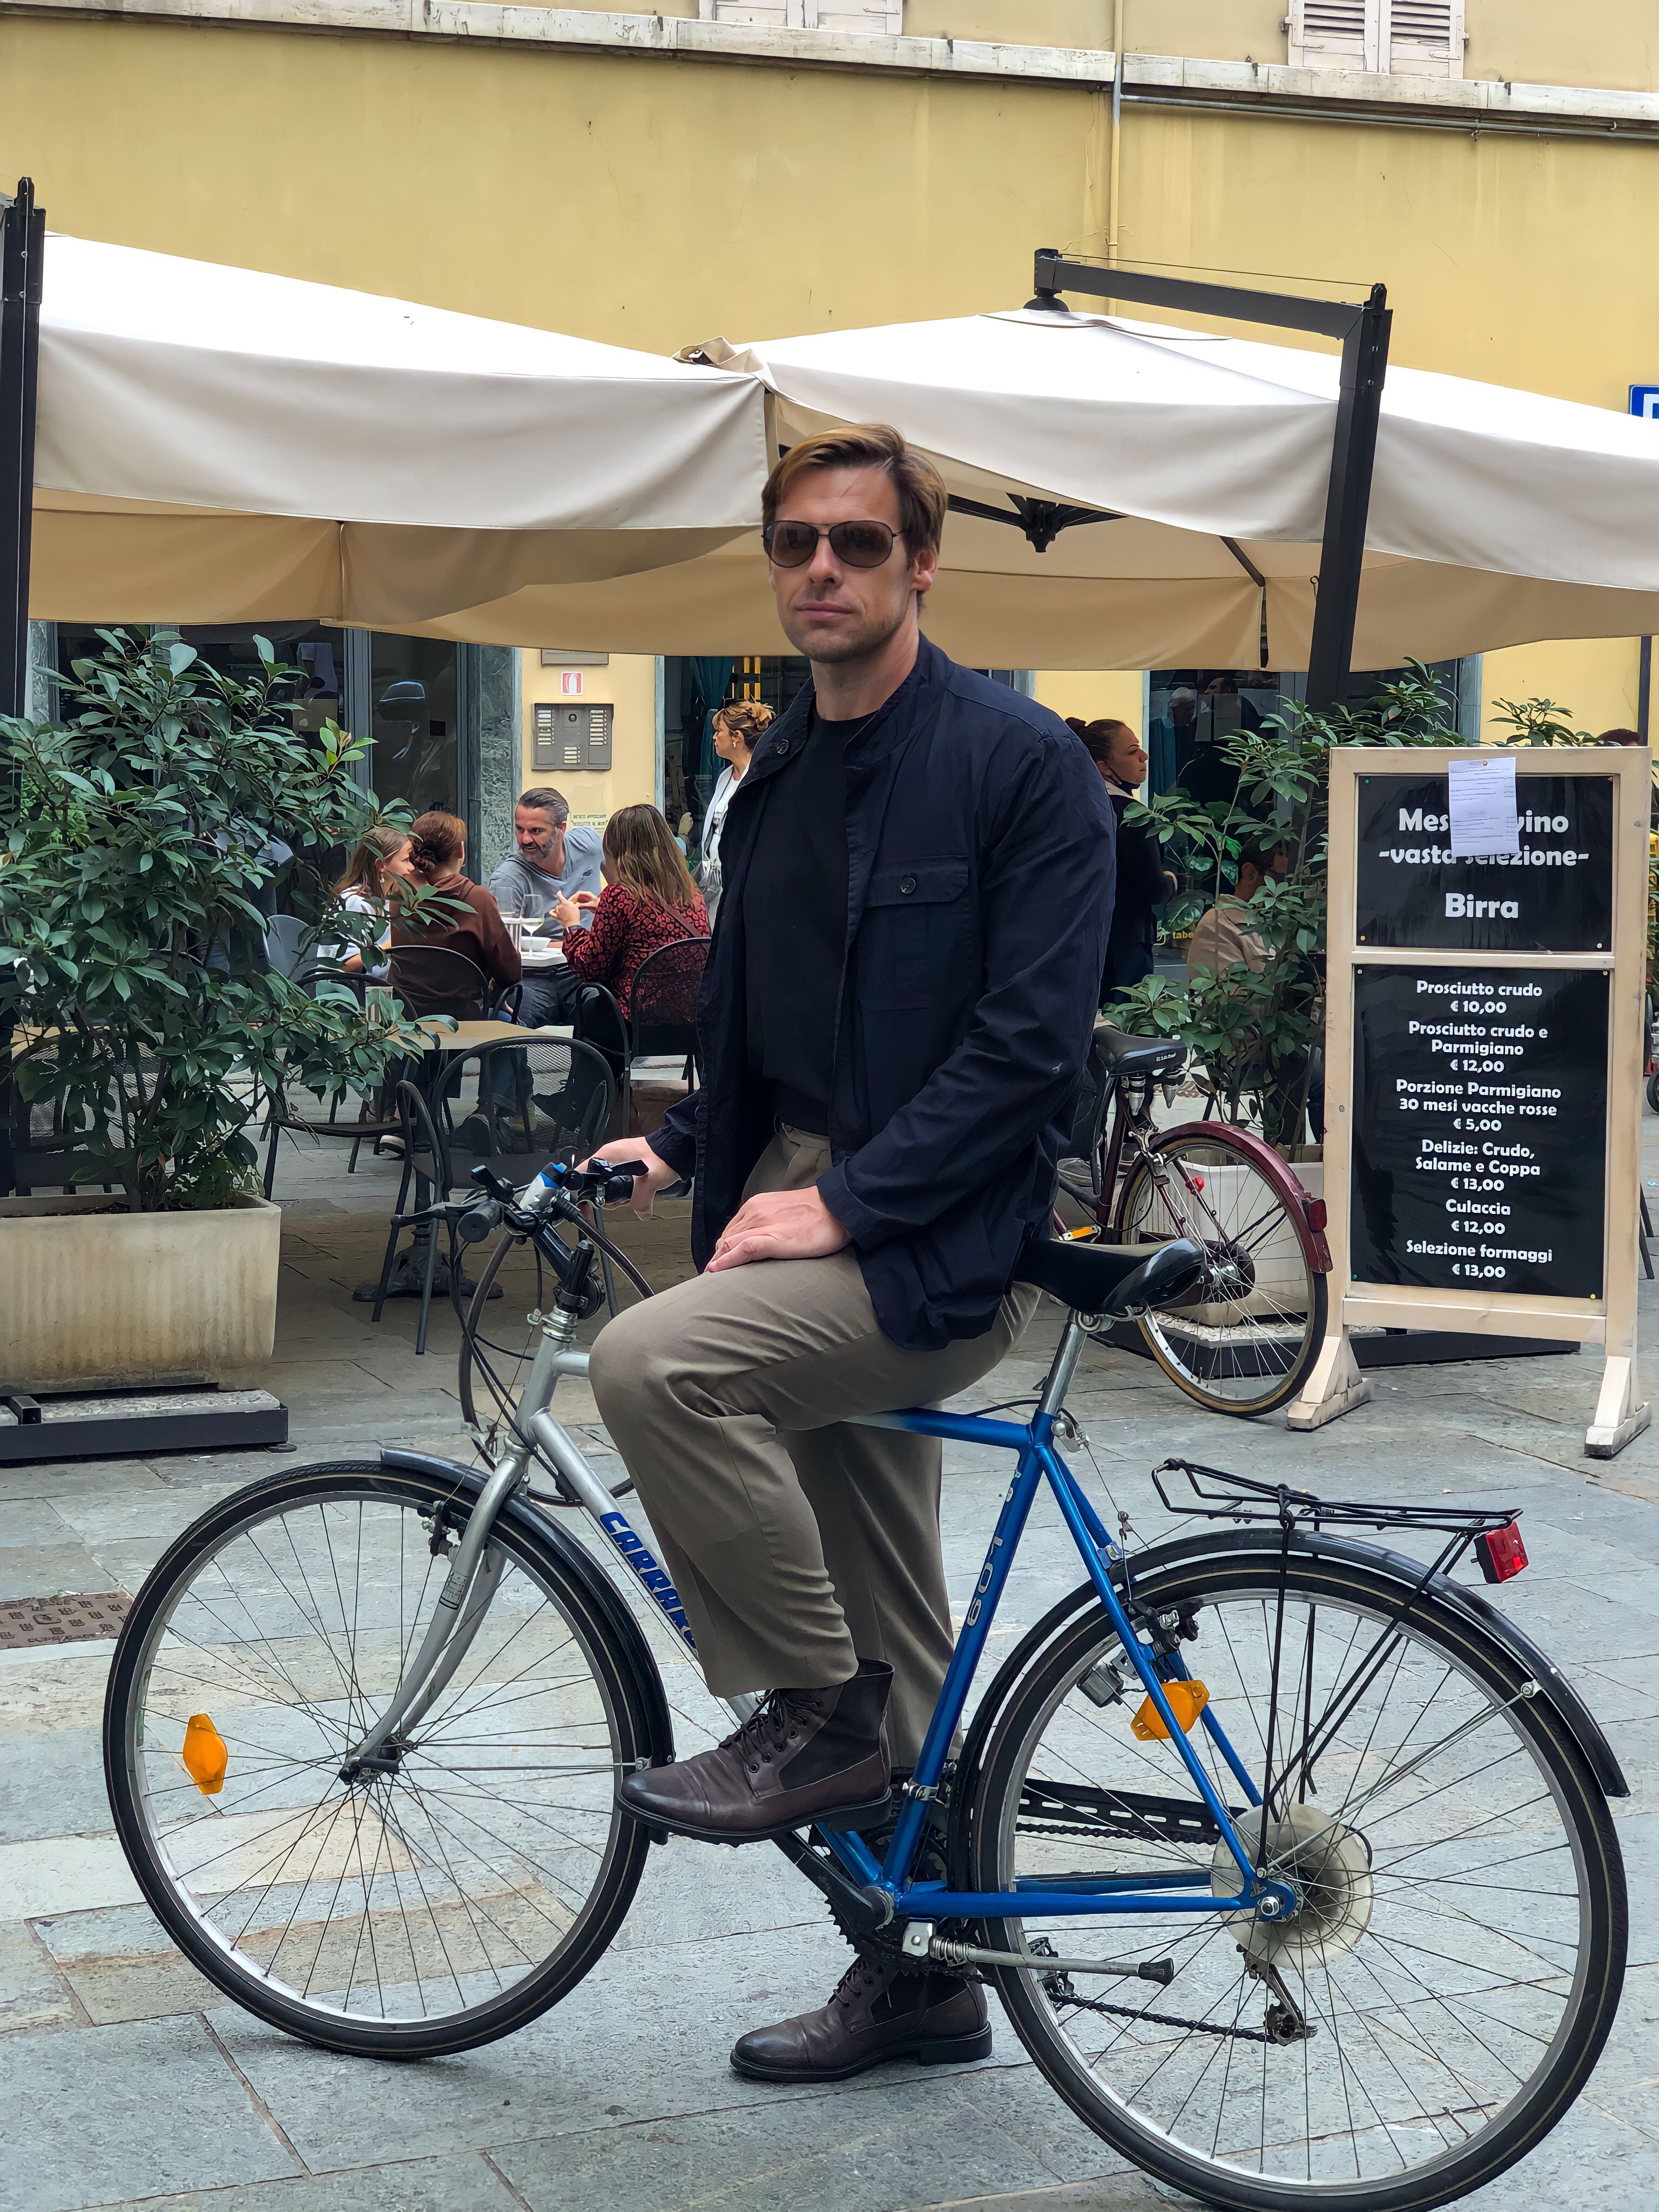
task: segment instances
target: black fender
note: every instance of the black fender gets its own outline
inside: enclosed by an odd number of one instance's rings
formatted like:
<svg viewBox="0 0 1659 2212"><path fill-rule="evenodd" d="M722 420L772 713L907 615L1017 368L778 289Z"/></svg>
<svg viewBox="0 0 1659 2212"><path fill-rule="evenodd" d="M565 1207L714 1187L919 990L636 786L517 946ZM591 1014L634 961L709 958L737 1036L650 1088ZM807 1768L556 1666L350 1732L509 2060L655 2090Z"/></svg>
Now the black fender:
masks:
<svg viewBox="0 0 1659 2212"><path fill-rule="evenodd" d="M1576 1742L1605 1796L1627 1798L1630 1786L1599 1723L1566 1676L1509 1617L1479 1592L1440 1573L1425 1577L1423 1562L1385 1548L1334 1535L1297 1533L1292 1538L1291 1551L1359 1567L1401 1583L1402 1595L1419 1588L1492 1637L1535 1681ZM1077 1618L1100 1601L1091 1582L1073 1589L1030 1628L1000 1665L975 1712L957 1764L964 1778L976 1773L988 1735L1015 1688L1042 1650ZM1242 1551L1277 1553L1278 1535L1272 1528L1246 1528L1206 1531L1156 1545L1134 1555L1130 1564L1137 1578L1176 1565ZM1115 1586L1122 1589L1126 1572L1121 1560L1110 1568Z"/></svg>
<svg viewBox="0 0 1659 2212"><path fill-rule="evenodd" d="M556 1554L613 1637L636 1682L653 1765L668 1763L674 1756L672 1719L660 1675L639 1625L619 1593L590 1553L560 1526L538 1512L521 1497L513 1497L501 1508L501 1517L511 1521L522 1534ZM387 1470L416 1473L452 1486L456 1492L475 1502L488 1479L488 1472L416 1451L388 1447L380 1449L380 1462Z"/></svg>

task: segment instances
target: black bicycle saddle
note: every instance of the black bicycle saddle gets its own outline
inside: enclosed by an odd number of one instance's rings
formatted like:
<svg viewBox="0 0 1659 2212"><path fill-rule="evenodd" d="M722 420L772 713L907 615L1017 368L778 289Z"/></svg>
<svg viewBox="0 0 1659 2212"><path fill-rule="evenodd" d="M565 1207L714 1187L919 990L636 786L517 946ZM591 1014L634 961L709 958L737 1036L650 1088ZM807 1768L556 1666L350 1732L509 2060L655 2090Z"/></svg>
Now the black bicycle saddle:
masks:
<svg viewBox="0 0 1659 2212"><path fill-rule="evenodd" d="M1186 1048L1176 1040L1139 1037L1115 1029L1105 1021L1098 1021L1094 1029L1094 1045L1112 1073L1176 1077L1183 1071L1186 1060Z"/></svg>
<svg viewBox="0 0 1659 2212"><path fill-rule="evenodd" d="M1195 1243L1182 1239L1138 1246L1032 1237L1023 1246L1014 1279L1036 1285L1077 1312L1111 1318L1127 1318L1150 1309L1171 1305L1187 1297L1203 1281L1205 1255Z"/></svg>

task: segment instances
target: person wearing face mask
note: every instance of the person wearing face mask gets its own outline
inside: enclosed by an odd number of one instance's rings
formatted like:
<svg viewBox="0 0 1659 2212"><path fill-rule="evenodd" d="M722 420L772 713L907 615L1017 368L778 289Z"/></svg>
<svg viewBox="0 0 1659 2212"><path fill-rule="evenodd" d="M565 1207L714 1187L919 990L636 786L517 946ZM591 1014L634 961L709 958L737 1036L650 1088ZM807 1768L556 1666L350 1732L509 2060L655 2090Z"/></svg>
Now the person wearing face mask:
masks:
<svg viewBox="0 0 1659 2212"><path fill-rule="evenodd" d="M772 709L757 702L742 699L727 704L714 719L713 747L727 763L714 787L702 824L700 883L711 927L720 892L720 838L731 799L747 770L753 750L775 718Z"/></svg>
<svg viewBox="0 0 1659 2212"><path fill-rule="evenodd" d="M1102 1006L1152 973L1157 928L1155 908L1165 902L1176 889L1176 878L1165 866L1161 844L1149 829L1126 824L1125 816L1146 775L1149 757L1132 728L1121 720L1104 718L1089 723L1069 716L1066 720L1089 754L1105 787L1116 820L1116 895L1101 991Z"/></svg>

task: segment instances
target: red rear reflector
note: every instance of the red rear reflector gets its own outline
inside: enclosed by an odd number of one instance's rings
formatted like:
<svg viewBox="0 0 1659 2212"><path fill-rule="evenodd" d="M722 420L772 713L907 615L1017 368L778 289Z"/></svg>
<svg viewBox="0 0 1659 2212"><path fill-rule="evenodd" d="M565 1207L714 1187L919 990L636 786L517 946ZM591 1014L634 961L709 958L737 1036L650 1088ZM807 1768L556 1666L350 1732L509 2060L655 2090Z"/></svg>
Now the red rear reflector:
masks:
<svg viewBox="0 0 1659 2212"><path fill-rule="evenodd" d="M1529 1564L1517 1522L1513 1522L1500 1528L1480 1535L1476 1539L1475 1547L1485 1581L1489 1584L1504 1582L1519 1574Z"/></svg>
<svg viewBox="0 0 1659 2212"><path fill-rule="evenodd" d="M1201 1191L1205 1187L1205 1177L1201 1173L1189 1172L1188 1177L1191 1188L1195 1191Z"/></svg>
<svg viewBox="0 0 1659 2212"><path fill-rule="evenodd" d="M1328 1224L1328 1213L1326 1201L1322 1198L1311 1198L1305 1204L1305 1217L1310 1229L1316 1232L1324 1232Z"/></svg>

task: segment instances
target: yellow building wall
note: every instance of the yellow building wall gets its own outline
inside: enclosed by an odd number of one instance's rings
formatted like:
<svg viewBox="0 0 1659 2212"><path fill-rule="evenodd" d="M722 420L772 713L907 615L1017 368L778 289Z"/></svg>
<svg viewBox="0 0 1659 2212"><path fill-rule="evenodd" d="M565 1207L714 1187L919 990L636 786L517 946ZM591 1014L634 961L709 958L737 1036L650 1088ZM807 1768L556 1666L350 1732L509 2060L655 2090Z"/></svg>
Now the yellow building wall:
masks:
<svg viewBox="0 0 1659 2212"><path fill-rule="evenodd" d="M866 69L828 70L191 23L0 16L0 133L9 173L32 173L53 228L665 350L718 331L734 339L984 310L1023 299L1036 243L1097 252L1104 243L1108 102L1087 88L937 78ZM1133 106L1125 111L1120 223L1125 258L1357 284L1384 278L1395 308L1394 360L1621 408L1631 380L1659 380L1659 289L1642 279L1659 222L1659 154L1641 143L1308 122ZM1612 0L1584 0L1567 21L1553 0L1504 0L1506 67L1536 77L1570 65L1544 39L1553 21L1572 39L1576 75L1640 74ZM1267 50L1259 0L1129 0L1126 44L1139 52ZM1090 44L1110 39L1104 0L1046 0L1020 17L1019 35ZM1009 34L1009 11L983 0L911 0L910 27ZM1634 668L1630 643L1539 663L1538 687L1572 704L1576 670Z"/></svg>
<svg viewBox="0 0 1659 2212"><path fill-rule="evenodd" d="M1493 652L1482 658L1481 726L1483 743L1503 743L1510 733L1497 717L1499 700L1522 702L1535 696L1553 699L1572 726L1595 735L1607 728L1638 726L1639 647L1636 641L1577 640L1551 642Z"/></svg>
<svg viewBox="0 0 1659 2212"><path fill-rule="evenodd" d="M1124 721L1142 736L1143 678L1139 672L1036 672L1034 678L1035 697L1060 715L1090 720L1112 718Z"/></svg>
<svg viewBox="0 0 1659 2212"><path fill-rule="evenodd" d="M1026 297L1035 245L1082 242L1079 196L1101 99L1085 88L946 82L875 70L798 70L661 58L155 21L0 16L0 138L9 174L32 173L52 227L101 240L266 270L664 352L717 333L738 339L969 311Z"/></svg>
<svg viewBox="0 0 1659 2212"><path fill-rule="evenodd" d="M1653 10L1641 0L1467 0L1464 78L1638 90L1659 89L1659 42ZM1287 0L1121 0L1125 52L1283 64L1288 61ZM1110 48L1115 40L1113 0L906 0L903 27L912 35L993 40L1017 38L1033 44ZM662 11L696 14L687 0Z"/></svg>
<svg viewBox="0 0 1659 2212"><path fill-rule="evenodd" d="M570 664L544 667L539 650L520 653L522 705L520 788L551 785L566 798L573 821L601 830L611 814L624 805L654 801L656 793L656 662L645 655L611 655L607 665ZM534 709L538 701L571 705L613 704L612 766L609 772L535 769L533 746ZM573 697L562 690L566 672L580 678L581 691Z"/></svg>

